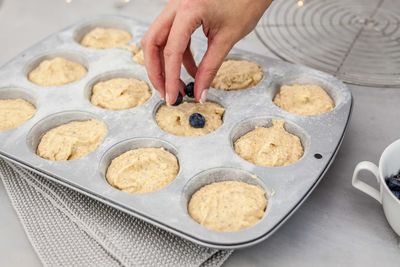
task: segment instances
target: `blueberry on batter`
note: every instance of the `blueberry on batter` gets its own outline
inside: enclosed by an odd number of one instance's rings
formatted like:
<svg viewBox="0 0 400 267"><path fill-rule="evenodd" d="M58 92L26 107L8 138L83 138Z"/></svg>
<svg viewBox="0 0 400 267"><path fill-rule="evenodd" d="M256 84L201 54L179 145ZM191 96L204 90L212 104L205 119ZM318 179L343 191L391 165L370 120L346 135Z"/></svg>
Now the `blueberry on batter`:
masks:
<svg viewBox="0 0 400 267"><path fill-rule="evenodd" d="M198 113L193 113L189 118L189 122L192 127L195 128L203 128L205 126L205 122L206 122L205 118L202 114Z"/></svg>

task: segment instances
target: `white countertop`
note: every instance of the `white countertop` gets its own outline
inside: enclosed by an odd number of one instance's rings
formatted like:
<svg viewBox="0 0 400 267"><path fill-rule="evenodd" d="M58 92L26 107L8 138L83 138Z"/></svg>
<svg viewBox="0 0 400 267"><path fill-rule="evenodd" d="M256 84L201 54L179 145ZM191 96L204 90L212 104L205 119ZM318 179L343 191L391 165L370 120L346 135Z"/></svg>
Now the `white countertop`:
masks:
<svg viewBox="0 0 400 267"><path fill-rule="evenodd" d="M385 218L381 207L375 200L352 188L351 183L352 172L356 163L362 160L378 161L380 154L387 145L400 137L400 89L382 89L351 86L354 98L354 111L349 129L337 158L320 184L300 209L269 239L258 245L235 252L228 260L224 266L394 266L398 266L400 261L400 240L391 229ZM72 0L72 4L67 4L62 0L4 0L0 10L0 65L4 64L20 52L52 33L78 21L83 18L101 14L124 14L149 22L158 14L165 2L164 0L131 0L130 4L122 9L115 9L116 0ZM41 266L40 262L33 250L13 209L2 184L0 182L0 266ZM251 50L266 55L272 55L258 42L253 33L239 43L238 47Z"/></svg>

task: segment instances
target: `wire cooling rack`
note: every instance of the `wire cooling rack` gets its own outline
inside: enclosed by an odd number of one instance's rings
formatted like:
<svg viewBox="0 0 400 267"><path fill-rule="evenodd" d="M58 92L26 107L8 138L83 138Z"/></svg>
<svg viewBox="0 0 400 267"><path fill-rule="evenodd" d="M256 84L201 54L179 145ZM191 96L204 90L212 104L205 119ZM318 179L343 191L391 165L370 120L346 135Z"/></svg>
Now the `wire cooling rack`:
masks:
<svg viewBox="0 0 400 267"><path fill-rule="evenodd" d="M292 62L309 66L335 75L344 82L369 86L400 87L400 0L275 0L256 28L256 34L263 44L282 59Z"/></svg>

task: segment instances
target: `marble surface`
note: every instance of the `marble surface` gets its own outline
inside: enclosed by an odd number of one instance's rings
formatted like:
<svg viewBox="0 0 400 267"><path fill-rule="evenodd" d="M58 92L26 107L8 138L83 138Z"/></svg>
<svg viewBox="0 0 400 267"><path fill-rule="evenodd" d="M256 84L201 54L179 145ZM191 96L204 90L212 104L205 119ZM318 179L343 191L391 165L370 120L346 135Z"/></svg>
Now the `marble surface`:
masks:
<svg viewBox="0 0 400 267"><path fill-rule="evenodd" d="M356 86L350 86L354 96L354 109L352 121L336 160L320 184L300 209L269 239L258 245L235 252L223 266L379 266L397 266L400 261L400 240L391 229L385 218L381 207L375 200L352 188L351 183L352 172L356 163L362 160L377 162L381 153L386 146L400 137L400 125L398 115L400 111L400 89L369 88ZM33 1L23 0L4 0L0 8L0 65L4 64L18 53L55 31L67 26L82 18L100 14L124 14L149 22L158 14L165 2L164 0L133 0L123 8L116 8L117 1L107 0L73 0L69 5L62 0L37 0ZM0 266L41 266L40 262L29 242L5 192L3 185L0 182ZM271 55L256 38L253 33L237 44L238 47L251 50L266 55ZM372 177L365 173L366 180L373 183Z"/></svg>

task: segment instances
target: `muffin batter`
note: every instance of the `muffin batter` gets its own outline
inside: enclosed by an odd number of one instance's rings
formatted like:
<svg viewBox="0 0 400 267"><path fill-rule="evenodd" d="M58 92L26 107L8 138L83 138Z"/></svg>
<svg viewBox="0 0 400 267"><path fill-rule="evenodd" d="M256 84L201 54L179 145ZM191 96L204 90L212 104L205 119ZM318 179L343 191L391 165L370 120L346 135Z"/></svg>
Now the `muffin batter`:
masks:
<svg viewBox="0 0 400 267"><path fill-rule="evenodd" d="M177 106L172 106L162 105L156 113L156 121L161 129L169 133L180 136L198 136L207 134L214 131L222 125L223 120L224 108L215 103L207 102L203 104L190 102L185 102ZM194 128L189 125L189 117L194 113L200 113L205 117L206 121L204 128Z"/></svg>
<svg viewBox="0 0 400 267"><path fill-rule="evenodd" d="M324 89L317 85L307 84L303 85L297 84L292 85L284 85L280 88L280 92L276 95L274 99L274 103L278 106L287 111L295 114L308 116L313 115L319 115L331 111L334 107L334 103L330 96L326 93Z"/></svg>
<svg viewBox="0 0 400 267"><path fill-rule="evenodd" d="M139 148L126 152L112 160L106 174L107 181L114 187L122 191L132 193L144 193L157 191L169 184L176 178L179 170L179 166L177 158L171 153L162 148Z"/></svg>
<svg viewBox="0 0 400 267"><path fill-rule="evenodd" d="M82 78L87 72L86 68L78 63L59 57L55 57L55 58L47 60L42 61L36 68L29 73L28 77L30 81L38 85L45 86L59 86L67 84L78 80Z"/></svg>
<svg viewBox="0 0 400 267"><path fill-rule="evenodd" d="M37 149L37 153L40 157L54 161L65 160L72 160L80 158L95 150L103 141L107 133L106 125L103 122L93 119L85 121L74 121L54 128L45 133L41 139Z"/></svg>
<svg viewBox="0 0 400 267"><path fill-rule="evenodd" d="M144 54L142 49L141 48L138 52L133 55L133 60L137 63L143 65L145 64L144 58Z"/></svg>
<svg viewBox="0 0 400 267"><path fill-rule="evenodd" d="M139 64L144 65L144 54L142 49L138 46L134 44L131 45L126 48L133 54L132 58L135 62Z"/></svg>
<svg viewBox="0 0 400 267"><path fill-rule="evenodd" d="M151 96L150 89L146 82L139 80L131 78L115 78L95 84L92 90L91 103L99 107L107 109L115 110L119 110L132 108L140 105L147 101Z"/></svg>
<svg viewBox="0 0 400 267"><path fill-rule="evenodd" d="M30 103L23 99L0 99L0 131L3 131L18 127L19 126L31 118L32 118L36 111L36 108Z"/></svg>
<svg viewBox="0 0 400 267"><path fill-rule="evenodd" d="M268 128L262 127L258 127L239 138L234 144L234 148L237 154L246 160L251 162L256 165L270 167L285 166L289 165L299 160L303 155L304 151L299 137L289 133L284 129L284 120L273 120L273 126Z"/></svg>
<svg viewBox="0 0 400 267"><path fill-rule="evenodd" d="M243 182L233 181L225 181L210 184L203 187L193 194L188 206L188 211L191 217L197 222L207 228L212 230L228 232L241 230L249 227L257 223L264 216L267 204L267 201L264 190L257 186L248 184Z"/></svg>
<svg viewBox="0 0 400 267"><path fill-rule="evenodd" d="M242 60L227 60L223 62L223 63L217 73L217 74L212 83L212 87L219 89L226 90L236 90L243 89L255 86L260 82L263 77L263 71L259 65L254 62L250 61Z"/></svg>
<svg viewBox="0 0 400 267"><path fill-rule="evenodd" d="M132 39L132 35L128 32L124 30L113 28L106 28L96 27L84 36L81 41L81 45L86 47L93 48L101 49L114 48L119 47L125 45Z"/></svg>

